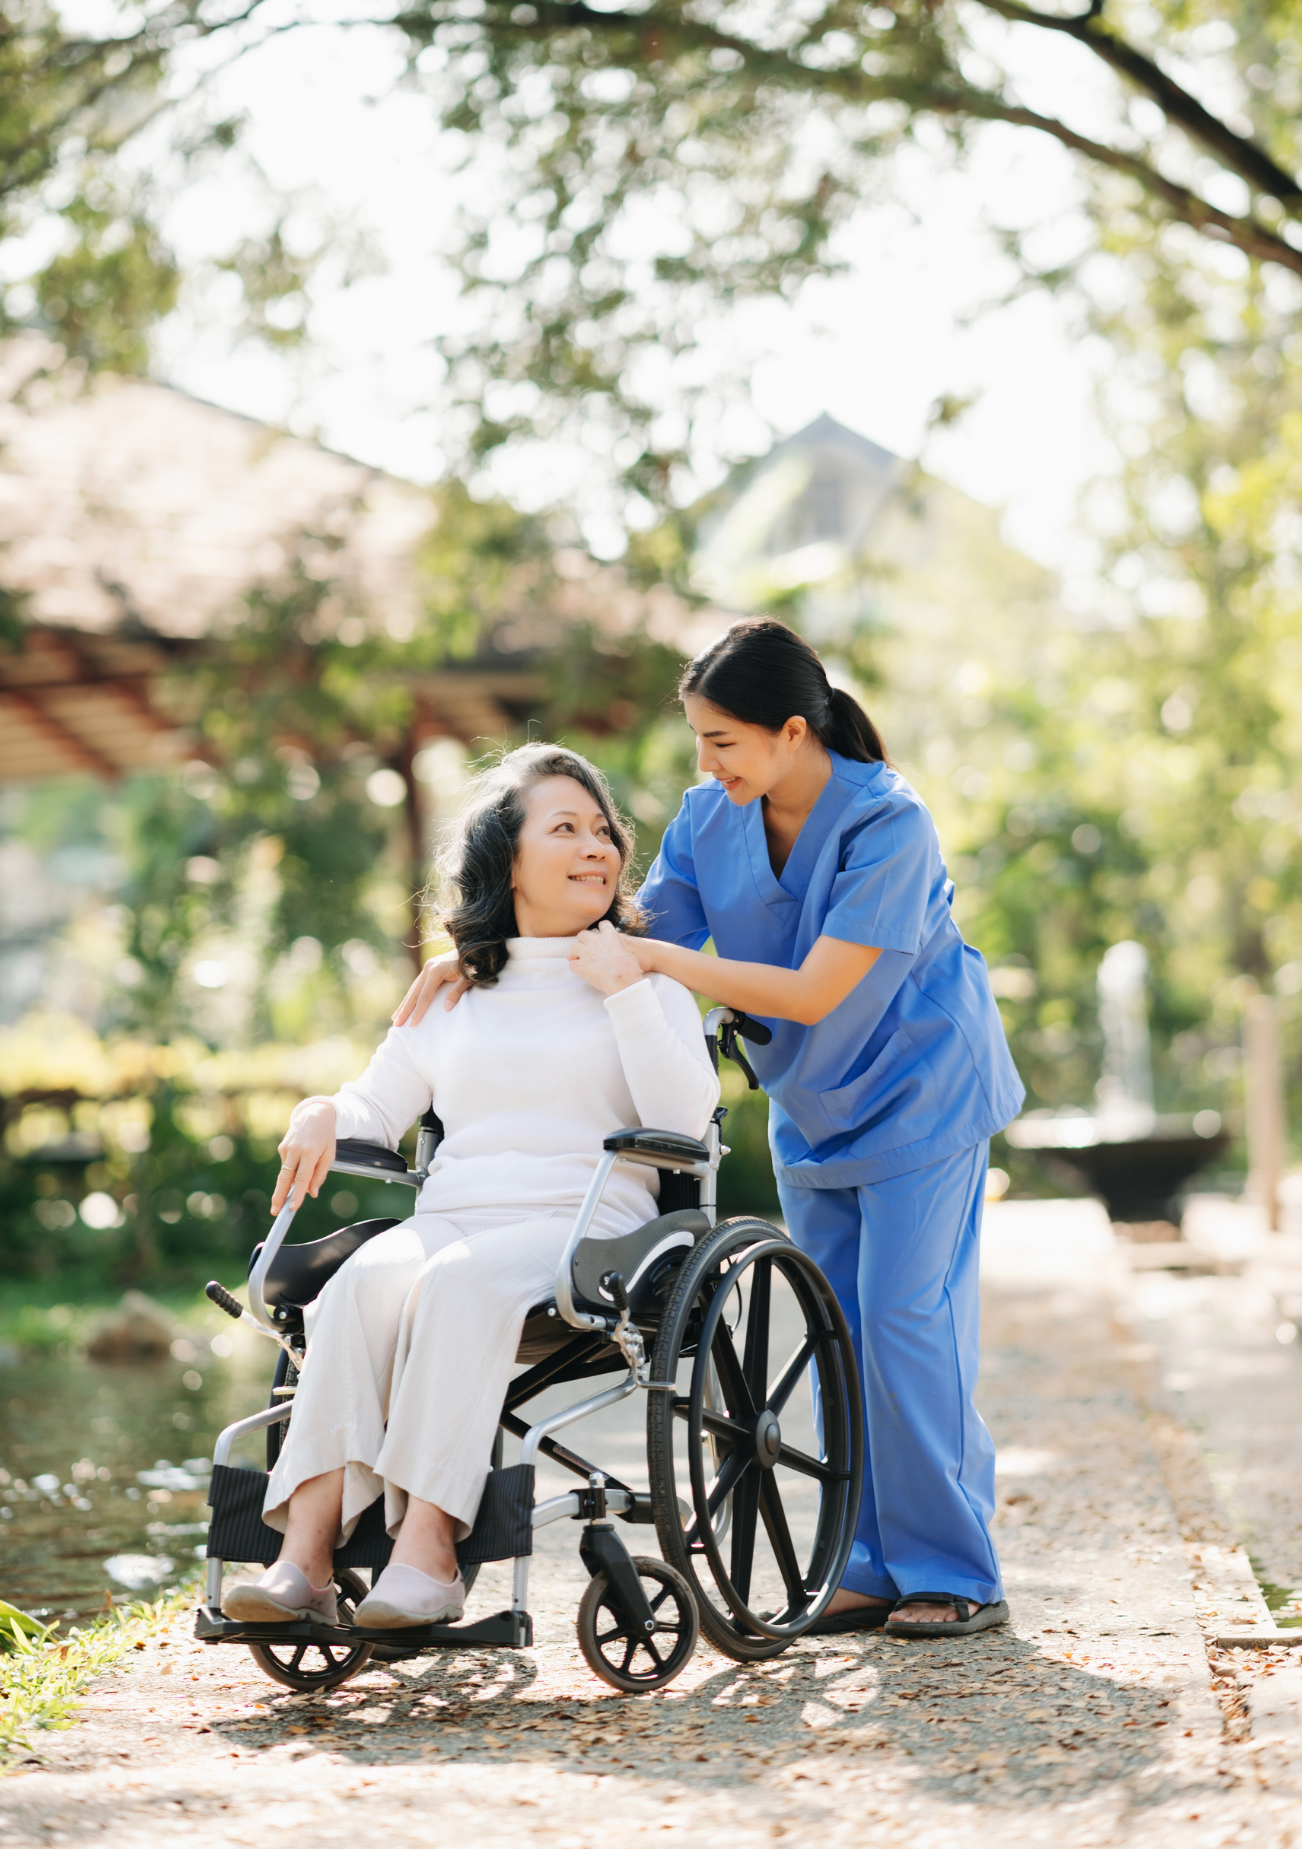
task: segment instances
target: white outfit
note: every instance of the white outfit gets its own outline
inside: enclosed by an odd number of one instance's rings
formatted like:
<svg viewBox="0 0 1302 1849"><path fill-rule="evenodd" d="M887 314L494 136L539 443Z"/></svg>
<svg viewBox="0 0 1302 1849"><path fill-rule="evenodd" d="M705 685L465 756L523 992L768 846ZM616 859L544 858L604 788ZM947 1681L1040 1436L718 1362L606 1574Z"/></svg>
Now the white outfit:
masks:
<svg viewBox="0 0 1302 1849"><path fill-rule="evenodd" d="M446 1132L412 1219L368 1241L332 1278L306 1316L310 1344L289 1433L268 1485L263 1519L283 1531L289 1498L302 1483L342 1465L346 1469L340 1543L383 1489L388 1531L397 1532L409 1492L454 1516L460 1538L473 1524L523 1321L530 1307L552 1294L556 1268L607 1135L637 1125L703 1135L719 1096L694 999L680 984L656 974L605 998L568 966L569 939L510 939L509 959L496 985L471 989L450 1013L437 1001L418 1025L392 1029L362 1076L335 1095L339 1135L393 1146L432 1101ZM594 1233L622 1234L656 1216L657 1173L639 1165L617 1164L605 1191Z"/></svg>

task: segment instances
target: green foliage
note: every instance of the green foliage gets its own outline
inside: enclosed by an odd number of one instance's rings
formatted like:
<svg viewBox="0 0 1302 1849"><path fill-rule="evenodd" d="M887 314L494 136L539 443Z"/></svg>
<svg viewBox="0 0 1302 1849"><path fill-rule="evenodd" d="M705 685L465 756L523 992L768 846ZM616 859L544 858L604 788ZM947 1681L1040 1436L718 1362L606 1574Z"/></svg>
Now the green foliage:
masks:
<svg viewBox="0 0 1302 1849"><path fill-rule="evenodd" d="M982 125L996 123L1057 142L1078 158L1086 195L1100 207L1096 248L1115 249L1129 219L1189 230L1191 247L1216 242L1302 276L1297 130L1302 37L1296 0L1165 0L1144 9L1104 0L1067 12L1014 0L837 0L816 9L661 1L632 10L548 0L417 0L391 18L410 55L405 87L426 86L445 126L494 158L493 204L464 225L457 261L482 310L474 336L444 340L470 457L561 426L612 464L641 503L673 504L701 409L714 418L726 383L693 365L701 327L729 305L759 296L791 297L806 279L835 270L837 230L891 184L891 160L918 137L934 147L937 127L960 158ZM94 364L142 365L150 321L170 308L177 280L158 228L167 201L125 181L124 148L161 114L173 117L172 144L188 176L199 158L238 155L239 122L203 119L204 78L187 66L199 103L181 109L170 98L178 53L211 39L246 57L285 30L325 24L309 10L295 22L198 0L115 17L102 33L65 23L55 6L24 0L0 22L0 233L19 235L41 220L63 219L66 244L32 280L48 327ZM339 240L333 230L314 252L292 249L278 211L263 234L244 237L219 265L242 281L249 329L279 347L305 338L307 277ZM1080 132L1074 106L1083 74L1110 87L1094 138ZM1065 53L1028 108L1020 71L1047 38ZM1053 287L1079 268L1082 251L1038 272Z"/></svg>
<svg viewBox="0 0 1302 1849"><path fill-rule="evenodd" d="M0 1153L0 1275L28 1279L62 1279L64 1287L89 1290L143 1284L164 1288L198 1287L214 1275L239 1281L255 1243L265 1234L278 1163L275 1144L297 1094L281 1090L264 1105L254 1093L254 1125L250 1126L249 1095L200 1093L142 1074L132 1094L149 1102L149 1146L128 1151L105 1135L103 1157L90 1163ZM370 1216L403 1217L411 1197L390 1188L335 1178L304 1211L297 1237L318 1237L342 1223ZM67 1329L34 1311L6 1333L22 1347L49 1347L67 1339ZM77 1209L91 1195L107 1195L118 1207L118 1225L89 1225ZM83 1125L95 1120L101 1107L91 1103L78 1108Z"/></svg>
<svg viewBox="0 0 1302 1849"><path fill-rule="evenodd" d="M105 190L94 185L71 202L62 215L72 240L47 264L36 280L36 295L43 323L68 354L94 367L121 373L139 373L147 367L149 329L175 306L181 282L176 262L138 205L93 203Z"/></svg>
<svg viewBox="0 0 1302 1849"><path fill-rule="evenodd" d="M0 1647L0 1772L19 1758L39 1757L39 1732L69 1728L85 1688L132 1648L144 1648L146 1641L173 1621L195 1596L192 1583L152 1601L138 1601L114 1610L85 1628L75 1627L62 1637L0 1601L0 1625L6 1640Z"/></svg>
<svg viewBox="0 0 1302 1849"><path fill-rule="evenodd" d="M458 263L479 308L475 334L442 340L475 454L559 429L611 456L635 498L672 505L700 411L717 418L720 393L746 382L702 375L693 362L702 326L745 298L793 295L807 278L835 270L837 229L889 185L892 156L938 125L960 157L981 124L998 122L1053 138L1079 156L1086 197L1099 203L1098 244L1110 248L1109 218L1130 214L1190 230L1189 245L1213 238L1300 275L1297 102L1302 43L1296 4L1257 9L1240 0L1173 1L1142 11L1101 3L1071 14L1009 0L906 0L887 8L849 0L809 11L775 5L703 7L672 0L639 10L488 0L469 11L456 0L420 0L399 21L412 46L412 82L425 81L448 127L478 145L509 149L508 196L466 223ZM1103 65L1115 87L1115 130L1084 137L1071 118L1074 79ZM1079 62L1062 61L1033 111L1021 99L1016 60L1048 35L1074 43ZM1197 95L1227 97L1218 115L1172 78L1173 61L1195 73ZM1038 274L1050 287L1081 271L1082 250Z"/></svg>

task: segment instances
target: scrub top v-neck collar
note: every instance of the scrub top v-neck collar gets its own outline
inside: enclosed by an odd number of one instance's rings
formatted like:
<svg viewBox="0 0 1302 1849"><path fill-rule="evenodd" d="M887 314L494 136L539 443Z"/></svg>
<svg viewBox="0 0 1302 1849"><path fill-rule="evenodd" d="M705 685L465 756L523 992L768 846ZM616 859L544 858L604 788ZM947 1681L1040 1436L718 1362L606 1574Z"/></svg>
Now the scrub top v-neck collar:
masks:
<svg viewBox="0 0 1302 1849"><path fill-rule="evenodd" d="M775 873L771 861L761 798L746 806L743 812L746 838L756 884L762 899L769 905L800 904L805 893L808 874L823 844L829 824L844 805L849 793L839 784L834 761L832 770L796 837L780 875ZM832 794L834 784L838 786L836 794Z"/></svg>

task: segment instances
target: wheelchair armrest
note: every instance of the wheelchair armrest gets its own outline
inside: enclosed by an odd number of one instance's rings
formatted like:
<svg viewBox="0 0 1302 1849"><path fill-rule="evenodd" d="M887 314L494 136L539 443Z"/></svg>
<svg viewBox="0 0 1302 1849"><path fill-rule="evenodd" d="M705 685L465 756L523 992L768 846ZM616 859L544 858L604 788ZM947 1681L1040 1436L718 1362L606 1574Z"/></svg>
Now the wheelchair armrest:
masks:
<svg viewBox="0 0 1302 1849"><path fill-rule="evenodd" d="M613 1134L604 1139L603 1148L623 1159L641 1163L648 1166L690 1172L709 1162L709 1149L704 1142L678 1132L652 1129L628 1129Z"/></svg>
<svg viewBox="0 0 1302 1849"><path fill-rule="evenodd" d="M406 1177L408 1173L406 1160L401 1154L386 1147L354 1139L339 1139L336 1145L335 1164L347 1164L349 1170L369 1169L381 1176L394 1175Z"/></svg>

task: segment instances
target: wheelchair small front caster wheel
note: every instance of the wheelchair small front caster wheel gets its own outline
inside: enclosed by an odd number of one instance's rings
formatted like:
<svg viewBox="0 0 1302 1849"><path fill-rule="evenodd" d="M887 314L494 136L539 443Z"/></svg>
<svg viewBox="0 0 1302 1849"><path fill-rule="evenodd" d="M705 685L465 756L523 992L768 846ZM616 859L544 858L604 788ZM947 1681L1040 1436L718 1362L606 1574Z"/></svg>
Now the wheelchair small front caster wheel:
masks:
<svg viewBox="0 0 1302 1849"><path fill-rule="evenodd" d="M261 1669L273 1680L296 1692L325 1692L339 1686L360 1671L370 1659L374 1645L369 1642L348 1643L320 1642L287 1638L284 1642L249 1644L248 1649ZM350 1625L357 1604L366 1596L367 1587L353 1572L337 1568L334 1575L340 1621Z"/></svg>
<svg viewBox="0 0 1302 1849"><path fill-rule="evenodd" d="M591 1670L622 1693L648 1693L671 1683L692 1656L699 1637L699 1619L689 1583L681 1573L658 1558L635 1556L631 1562L643 1582L656 1623L654 1634L633 1633L613 1598L605 1575L597 1575L589 1583L580 1603L576 1621L579 1646Z"/></svg>

